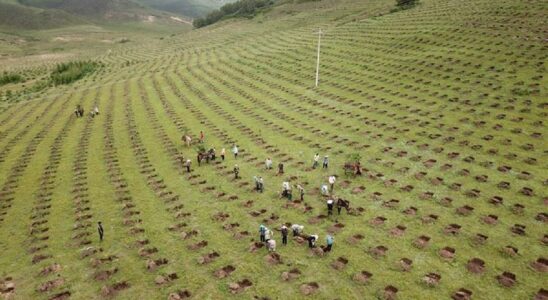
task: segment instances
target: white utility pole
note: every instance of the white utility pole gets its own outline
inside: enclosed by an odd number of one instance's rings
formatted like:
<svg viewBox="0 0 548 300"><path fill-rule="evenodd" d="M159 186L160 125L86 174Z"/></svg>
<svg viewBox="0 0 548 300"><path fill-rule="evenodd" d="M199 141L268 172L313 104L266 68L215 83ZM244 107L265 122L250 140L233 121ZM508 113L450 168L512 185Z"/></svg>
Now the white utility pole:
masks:
<svg viewBox="0 0 548 300"><path fill-rule="evenodd" d="M322 32L321 27L318 32L318 39L317 58L316 75L315 86L317 87L319 83L319 72L320 60L320 56L321 38Z"/></svg>

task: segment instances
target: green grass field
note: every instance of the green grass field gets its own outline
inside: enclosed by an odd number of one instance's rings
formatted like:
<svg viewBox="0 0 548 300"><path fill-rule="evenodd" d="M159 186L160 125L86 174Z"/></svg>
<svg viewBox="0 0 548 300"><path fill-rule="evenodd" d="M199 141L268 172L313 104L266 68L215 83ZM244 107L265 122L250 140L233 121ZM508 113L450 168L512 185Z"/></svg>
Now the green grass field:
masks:
<svg viewBox="0 0 548 300"><path fill-rule="evenodd" d="M391 13L393 1L324 0L279 5L251 19L232 19L197 30L152 34L140 41L136 28L130 42L106 49L91 40L82 47L72 44L74 55L41 60L21 55L16 60L0 59L0 69L45 78L57 62L88 58L105 65L76 83L45 88L39 92L0 102L0 297L8 299L394 299L548 299L546 249L548 242L546 138L547 94L546 3L542 1L424 0L414 9ZM321 255L290 237L288 246L282 246L279 228L284 223L303 224L305 234L318 234L321 246L329 232L336 238L332 252ZM189 133L197 142L200 131L205 132L205 146L227 151L227 159L197 166L195 145L186 148L180 137ZM338 176L333 195L351 201L351 212L327 217L326 200L318 191L332 173ZM270 257L264 246L255 250L260 223L274 230L278 257ZM278 198L284 180L306 187L305 202ZM363 176L344 175L343 165L354 152L360 154ZM314 87L318 27L323 32L319 86ZM330 155L329 170L311 169L313 154ZM263 168L266 157L285 164L285 175ZM264 176L265 193L253 192L253 176ZM99 242L96 222L103 222L106 240ZM73 112L78 103L86 109L85 118L76 118ZM26 89L29 83L0 87L0 91ZM180 162L183 157L194 161L189 175ZM236 160L229 151L235 142L241 149ZM86 114L97 104L101 115L91 118ZM234 179L232 168L238 163L241 179ZM49 49L37 42L35 56Z"/></svg>

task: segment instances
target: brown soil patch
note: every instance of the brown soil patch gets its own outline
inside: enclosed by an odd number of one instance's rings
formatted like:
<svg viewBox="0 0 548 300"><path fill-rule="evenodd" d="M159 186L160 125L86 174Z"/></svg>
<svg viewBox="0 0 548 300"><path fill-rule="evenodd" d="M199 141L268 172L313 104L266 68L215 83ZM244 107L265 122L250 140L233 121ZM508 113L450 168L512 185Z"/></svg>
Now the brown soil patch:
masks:
<svg viewBox="0 0 548 300"><path fill-rule="evenodd" d="M335 269L336 270L342 270L348 263L348 259L347 259L343 257L340 257L331 263L331 267Z"/></svg>
<svg viewBox="0 0 548 300"><path fill-rule="evenodd" d="M548 272L548 259L541 257L535 261L531 263L531 267L535 270L539 272L543 272L544 273Z"/></svg>
<svg viewBox="0 0 548 300"><path fill-rule="evenodd" d="M213 252L206 254L198 258L198 264L207 264L213 261L220 256L217 252Z"/></svg>
<svg viewBox="0 0 548 300"><path fill-rule="evenodd" d="M345 225L341 223L337 223L331 226L327 229L328 232L333 234L336 233L340 232L345 226Z"/></svg>
<svg viewBox="0 0 548 300"><path fill-rule="evenodd" d="M7 277L1 280L0 281L0 297L4 299L11 299L11 297L15 294L15 290L16 286L11 277Z"/></svg>
<svg viewBox="0 0 548 300"><path fill-rule="evenodd" d="M351 192L353 194L357 194L362 193L367 189L364 186L361 186L353 188Z"/></svg>
<svg viewBox="0 0 548 300"><path fill-rule="evenodd" d="M384 257L386 253L388 250L388 248L382 245L380 245L370 249L369 252L374 258L379 258Z"/></svg>
<svg viewBox="0 0 548 300"><path fill-rule="evenodd" d="M179 278L177 274L175 273L169 273L171 274L163 275L159 275L155 278L155 282L157 285L161 285L166 284L175 280Z"/></svg>
<svg viewBox="0 0 548 300"><path fill-rule="evenodd" d="M460 289L454 292L451 297L454 300L471 300L472 298L472 292L469 290L462 288L460 288Z"/></svg>
<svg viewBox="0 0 548 300"><path fill-rule="evenodd" d="M492 215L483 216L482 221L486 224L493 225L497 223L498 221L498 216L490 214Z"/></svg>
<svg viewBox="0 0 548 300"><path fill-rule="evenodd" d="M49 300L65 300L70 298L71 294L71 292L69 291L65 291L56 294L50 297Z"/></svg>
<svg viewBox="0 0 548 300"><path fill-rule="evenodd" d="M391 285L387 285L389 286L386 286L382 294L382 299L387 300L393 300L397 299L397 297L398 289L395 287Z"/></svg>
<svg viewBox="0 0 548 300"><path fill-rule="evenodd" d="M472 258L472 259L468 261L467 266L468 271L477 274L483 273L485 270L485 262L482 260L478 258Z"/></svg>
<svg viewBox="0 0 548 300"><path fill-rule="evenodd" d="M427 236L423 235L422 235L415 239L415 241L413 243L414 246L420 249L422 249L426 248L429 244L429 242L431 238Z"/></svg>
<svg viewBox="0 0 548 300"><path fill-rule="evenodd" d="M230 292L233 294L237 294L242 292L246 290L254 284L249 280L247 279L244 279L240 281L235 283L230 283L229 286Z"/></svg>
<svg viewBox="0 0 548 300"><path fill-rule="evenodd" d="M249 252L255 252L259 249L263 248L265 245L262 243L258 242L254 242L250 244L249 248Z"/></svg>
<svg viewBox="0 0 548 300"><path fill-rule="evenodd" d="M62 268L60 264L56 263L53 264L45 267L41 270L39 274L42 276L49 275L47 274L55 273L59 272Z"/></svg>
<svg viewBox="0 0 548 300"><path fill-rule="evenodd" d="M295 268L296 269L291 269L290 271L284 272L281 275L282 280L286 281L290 281L295 279L299 277L302 274L301 271Z"/></svg>
<svg viewBox="0 0 548 300"><path fill-rule="evenodd" d="M374 226L379 226L384 224L384 223L387 219L385 217L381 216L376 216L378 217L373 218L369 223Z"/></svg>
<svg viewBox="0 0 548 300"><path fill-rule="evenodd" d="M158 259L156 260L148 259L146 263L146 267L149 271L153 271L155 270L162 265L169 263L167 259Z"/></svg>
<svg viewBox="0 0 548 300"><path fill-rule="evenodd" d="M187 299L191 297L191 293L187 290L180 290L176 292L169 294L168 299L169 300L180 300Z"/></svg>
<svg viewBox="0 0 548 300"><path fill-rule="evenodd" d="M307 296L310 295L314 294L319 288L320 287L318 283L314 282L308 282L310 283L306 283L300 286L300 290L302 294Z"/></svg>
<svg viewBox="0 0 548 300"><path fill-rule="evenodd" d="M397 237L401 236L405 233L406 229L406 226L400 225L398 225L390 230L390 234Z"/></svg>
<svg viewBox="0 0 548 300"><path fill-rule="evenodd" d="M101 281L107 280L109 278L116 273L117 273L118 269L116 268L112 268L114 269L100 271L94 274L93 278L96 280Z"/></svg>
<svg viewBox="0 0 548 300"><path fill-rule="evenodd" d="M348 238L347 241L350 244L354 245L360 242L364 237L363 235L359 234L354 234L354 235Z"/></svg>
<svg viewBox="0 0 548 300"><path fill-rule="evenodd" d="M215 271L214 274L215 277L220 278L224 278L228 276L233 272L234 272L236 268L235 267L231 265L228 265L224 267Z"/></svg>
<svg viewBox="0 0 548 300"><path fill-rule="evenodd" d="M453 259L455 255L455 249L451 247L444 247L439 251L439 255L443 258L448 259Z"/></svg>
<svg viewBox="0 0 548 300"><path fill-rule="evenodd" d="M508 272L504 272L501 274L496 276L497 281L502 285L506 287L512 287L516 282L516 278L515 274Z"/></svg>
<svg viewBox="0 0 548 300"><path fill-rule="evenodd" d="M282 259L280 255L278 253L272 252L267 255L266 255L264 259L267 264L272 265L280 264L282 263Z"/></svg>
<svg viewBox="0 0 548 300"><path fill-rule="evenodd" d="M366 271L362 271L354 275L353 280L358 283L362 284L366 284L370 282L371 278L374 275L371 273Z"/></svg>
<svg viewBox="0 0 548 300"><path fill-rule="evenodd" d="M58 278L50 281L48 281L40 285L37 289L40 292L46 292L56 288L64 284L65 280L62 278Z"/></svg>
<svg viewBox="0 0 548 300"><path fill-rule="evenodd" d="M411 270L413 263L413 262L411 259L407 258L401 258L398 263L399 269L404 272L407 272Z"/></svg>
<svg viewBox="0 0 548 300"><path fill-rule="evenodd" d="M427 273L422 279L422 280L426 285L431 286L436 286L438 285L440 280L441 280L441 275L436 273Z"/></svg>
<svg viewBox="0 0 548 300"><path fill-rule="evenodd" d="M188 246L187 248L190 250L198 250L207 246L208 244L208 242L204 240L203 240L199 242Z"/></svg>

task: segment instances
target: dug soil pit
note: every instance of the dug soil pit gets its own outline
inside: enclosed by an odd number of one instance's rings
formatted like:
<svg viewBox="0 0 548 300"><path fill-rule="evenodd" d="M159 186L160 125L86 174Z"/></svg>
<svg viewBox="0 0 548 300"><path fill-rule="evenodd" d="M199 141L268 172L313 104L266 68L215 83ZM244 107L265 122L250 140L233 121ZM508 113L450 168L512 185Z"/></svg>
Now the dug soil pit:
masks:
<svg viewBox="0 0 548 300"><path fill-rule="evenodd" d="M118 269L116 268L111 268L113 269L100 271L94 274L93 278L98 281L103 281L108 279L113 275L118 272Z"/></svg>
<svg viewBox="0 0 548 300"><path fill-rule="evenodd" d="M231 265L228 265L224 267L215 271L214 274L215 277L220 278L224 278L228 276L233 272L234 272L236 268L235 267Z"/></svg>
<svg viewBox="0 0 548 300"><path fill-rule="evenodd" d="M398 267L401 271L406 272L410 271L412 268L413 262L411 259L407 258L403 258L398 261Z"/></svg>
<svg viewBox="0 0 548 300"><path fill-rule="evenodd" d="M255 252L260 249L264 247L265 245L263 243L259 242L254 242L252 243L251 243L248 249L249 249L249 252Z"/></svg>
<svg viewBox="0 0 548 300"><path fill-rule="evenodd" d="M357 194L362 193L367 189L364 186L361 186L353 188L351 192L353 194Z"/></svg>
<svg viewBox="0 0 548 300"><path fill-rule="evenodd" d="M391 229L390 232L391 235L397 237L401 236L405 233L406 227L407 226L399 225L394 228Z"/></svg>
<svg viewBox="0 0 548 300"><path fill-rule="evenodd" d="M354 235L348 238L347 241L350 244L354 245L360 242L365 237L361 234L354 234Z"/></svg>
<svg viewBox="0 0 548 300"><path fill-rule="evenodd" d="M70 298L71 294L71 292L69 291L65 291L56 294L50 297L49 300L65 300Z"/></svg>
<svg viewBox="0 0 548 300"><path fill-rule="evenodd" d="M501 274L496 276L497 281L502 285L505 287L512 287L516 282L516 275L512 273L508 272L504 272Z"/></svg>
<svg viewBox="0 0 548 300"><path fill-rule="evenodd" d="M191 293L187 290L179 290L179 291L172 293L169 294L168 299L169 300L180 300L187 299L191 297Z"/></svg>
<svg viewBox="0 0 548 300"><path fill-rule="evenodd" d="M232 283L229 284L229 286L230 292L233 294L237 294L243 292L253 285L253 284L250 280L246 279L244 279L238 282Z"/></svg>
<svg viewBox="0 0 548 300"><path fill-rule="evenodd" d="M11 297L15 294L15 290L16 286L11 277L7 277L1 280L0 281L0 298L5 299L12 299Z"/></svg>
<svg viewBox="0 0 548 300"><path fill-rule="evenodd" d="M168 263L168 260L166 259L159 259L155 260L151 259L148 259L146 263L146 268L150 271L154 271L160 266Z"/></svg>
<svg viewBox="0 0 548 300"><path fill-rule="evenodd" d="M477 274L483 273L485 270L485 262L482 260L478 258L472 258L472 259L468 261L467 266L468 271Z"/></svg>
<svg viewBox="0 0 548 300"><path fill-rule="evenodd" d="M387 300L393 300L397 299L397 297L398 289L395 287L391 285L389 285L385 287L382 294L382 299Z"/></svg>
<svg viewBox="0 0 548 300"><path fill-rule="evenodd" d="M336 233L340 232L345 226L344 224L340 223L336 223L327 229L328 232L333 234Z"/></svg>
<svg viewBox="0 0 548 300"><path fill-rule="evenodd" d="M331 267L335 269L336 270L342 270L348 263L348 259L347 259L343 257L340 257L331 263Z"/></svg>
<svg viewBox="0 0 548 300"><path fill-rule="evenodd" d="M414 246L420 249L424 249L424 248L428 247L430 239L431 239L430 237L423 235L422 235L415 239L415 241L413 243Z"/></svg>
<svg viewBox="0 0 548 300"><path fill-rule="evenodd" d="M295 279L299 277L302 274L301 271L295 268L288 271L282 273L281 276L282 280L286 281L290 281Z"/></svg>
<svg viewBox="0 0 548 300"><path fill-rule="evenodd" d="M327 216L325 215L317 215L319 216L312 217L308 219L308 223L311 224L317 224L321 222L323 220L327 218Z"/></svg>
<svg viewBox="0 0 548 300"><path fill-rule="evenodd" d="M541 257L535 261L530 264L533 269L539 272L543 272L544 273L548 272L548 259Z"/></svg>
<svg viewBox="0 0 548 300"><path fill-rule="evenodd" d="M472 237L472 243L475 245L483 245L487 242L488 236L481 234L479 234L479 233Z"/></svg>
<svg viewBox="0 0 548 300"><path fill-rule="evenodd" d="M188 246L187 248L190 250L198 250L207 246L208 244L208 242L204 240L203 240L199 242Z"/></svg>
<svg viewBox="0 0 548 300"><path fill-rule="evenodd" d="M451 260L452 259L454 258L455 254L455 249L451 247L443 247L439 252L439 254L442 258Z"/></svg>
<svg viewBox="0 0 548 300"><path fill-rule="evenodd" d="M40 285L37 289L40 292L47 292L56 288L64 284L65 280L62 278L58 278L50 281L48 281Z"/></svg>
<svg viewBox="0 0 548 300"><path fill-rule="evenodd" d="M62 268L60 264L55 263L53 264L45 267L41 270L39 274L42 276L45 276L52 273L56 273L60 271Z"/></svg>
<svg viewBox="0 0 548 300"><path fill-rule="evenodd" d="M373 274L367 271L361 271L353 276L353 280L358 283L362 284L366 284L369 283Z"/></svg>
<svg viewBox="0 0 548 300"><path fill-rule="evenodd" d="M268 254L267 254L264 259L267 264L272 265L282 264L282 259L280 255L278 253L272 252Z"/></svg>
<svg viewBox="0 0 548 300"><path fill-rule="evenodd" d="M101 295L104 297L111 297L115 295L118 292L122 290L126 289L130 287L129 283L125 281L123 281L110 285L106 285L102 287L101 291Z"/></svg>
<svg viewBox="0 0 548 300"><path fill-rule="evenodd" d="M161 285L166 284L175 280L178 279L178 275L175 273L169 273L171 274L163 275L159 275L155 278L155 282L157 285Z"/></svg>
<svg viewBox="0 0 548 300"><path fill-rule="evenodd" d="M482 221L486 224L491 225L495 225L498 221L498 216L490 214L491 215L484 216L482 219Z"/></svg>
<svg viewBox="0 0 548 300"><path fill-rule="evenodd" d="M533 300L548 300L548 290L546 290L541 288L537 293L534 298Z"/></svg>
<svg viewBox="0 0 548 300"><path fill-rule="evenodd" d="M374 218L368 222L373 226L379 226L384 224L387 219L385 217L381 216L378 216Z"/></svg>
<svg viewBox="0 0 548 300"><path fill-rule="evenodd" d="M440 280L441 280L441 275L436 273L427 273L422 279L423 282L428 286L436 286L438 285Z"/></svg>
<svg viewBox="0 0 548 300"><path fill-rule="evenodd" d="M369 252L374 258L380 258L385 256L387 251L388 251L388 248L382 245L380 245L370 249Z"/></svg>
<svg viewBox="0 0 548 300"><path fill-rule="evenodd" d="M462 288L460 288L460 289L454 292L451 297L454 300L471 300L472 298L472 291Z"/></svg>
<svg viewBox="0 0 548 300"><path fill-rule="evenodd" d="M303 284L300 286L300 290L302 294L307 296L310 295L314 294L319 288L320 287L318 283L314 282L311 282Z"/></svg>
<svg viewBox="0 0 548 300"><path fill-rule="evenodd" d="M202 264L201 265L210 263L220 256L217 252L212 252L208 254L206 254L198 258L198 264Z"/></svg>

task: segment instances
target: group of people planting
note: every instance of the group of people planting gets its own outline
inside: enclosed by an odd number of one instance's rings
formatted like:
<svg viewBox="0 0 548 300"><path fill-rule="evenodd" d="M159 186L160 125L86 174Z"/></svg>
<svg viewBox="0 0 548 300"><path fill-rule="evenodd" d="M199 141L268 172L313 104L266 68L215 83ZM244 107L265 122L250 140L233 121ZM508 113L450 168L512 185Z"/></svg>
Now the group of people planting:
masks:
<svg viewBox="0 0 548 300"><path fill-rule="evenodd" d="M288 241L289 227L292 231L294 237L299 237L307 241L309 248L314 248L318 246L316 244L319 238L319 234L311 234L309 235L304 233L304 226L297 224L284 224L279 229L281 236L283 246L287 245ZM262 224L259 227L259 238L261 242L265 244L269 252L275 252L277 243L274 238L274 234L271 229ZM325 252L330 252L332 249L334 241L334 237L328 233L326 236L326 245L320 248Z"/></svg>
<svg viewBox="0 0 548 300"><path fill-rule="evenodd" d="M337 179L336 175L331 175L327 177L327 183L320 185L320 193L327 199L326 204L328 217L333 215L333 210L336 205L339 216L343 207L349 210L350 206L350 202L341 198L334 198L333 193ZM278 229L281 235L282 244L287 245L288 239L289 225L294 237L300 237L307 241L310 248L315 248L319 238L318 234L304 234L303 230L304 226L297 224L287 224L282 226ZM299 200L304 202L305 190L302 184L297 184L294 186L287 180L282 181L282 189L279 194L281 198L285 198L289 201L293 201L293 187L297 190ZM261 224L259 227L259 237L261 242L265 244L266 248L270 251L276 251L276 242L272 230ZM204 152L204 146L199 146L202 150L198 152L197 161L199 166L204 158L208 162L216 159L216 152L214 147ZM260 193L265 192L265 182L263 176L253 175L254 190ZM326 237L326 246L321 248L326 252L331 251L334 239L329 233ZM274 167L274 163L271 157L267 157L264 162L264 166L266 170L272 170ZM316 153L312 160L312 169L318 168L320 163L320 154ZM235 180L240 178L240 168L238 164L235 164L232 170ZM238 144L233 144L231 151L236 160L240 151ZM285 171L283 161L277 165L277 171L276 175L283 175ZM322 169L329 169L329 158L326 154L322 160ZM193 139L187 135L183 135L182 140L188 147ZM190 173L192 161L188 158L184 163L187 172ZM203 131L200 131L199 145L204 145L205 137ZM226 157L226 149L222 148L220 153L221 161L225 161Z"/></svg>

